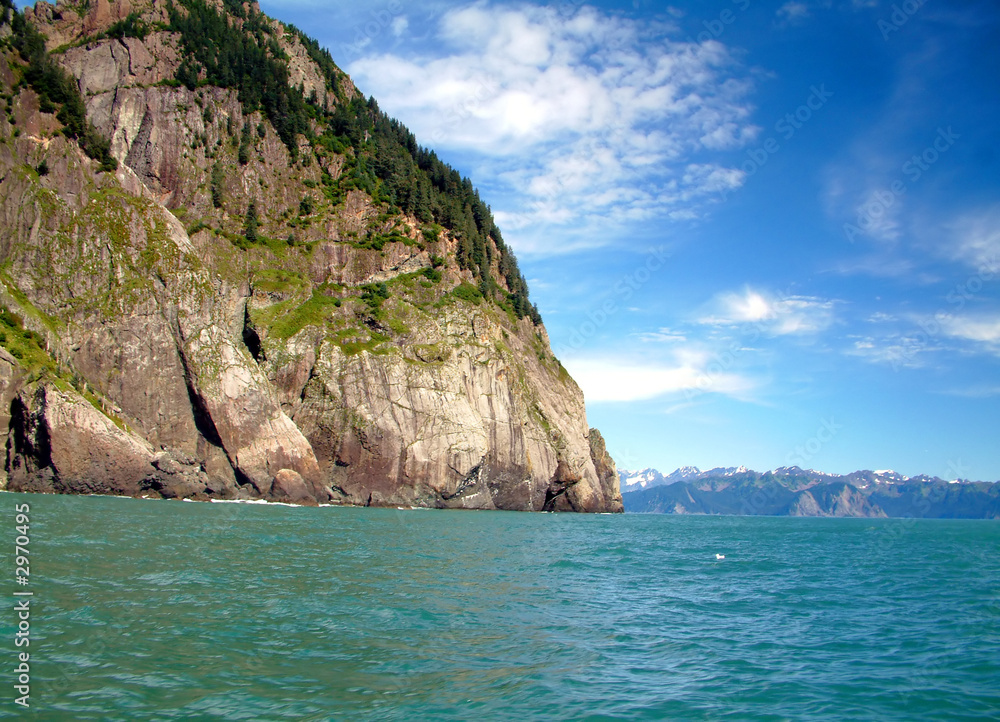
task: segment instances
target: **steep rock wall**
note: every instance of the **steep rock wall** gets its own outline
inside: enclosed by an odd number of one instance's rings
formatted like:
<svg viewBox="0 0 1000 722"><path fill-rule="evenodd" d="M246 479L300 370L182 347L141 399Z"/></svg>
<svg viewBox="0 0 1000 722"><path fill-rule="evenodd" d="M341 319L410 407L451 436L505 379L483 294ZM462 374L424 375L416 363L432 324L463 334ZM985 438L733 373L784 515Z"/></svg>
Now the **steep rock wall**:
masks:
<svg viewBox="0 0 1000 722"><path fill-rule="evenodd" d="M622 511L616 475L599 434L588 429L582 393L551 353L545 330L465 291L476 279L453 261L457 240L446 231L429 236L416 218L388 218L382 208L358 190L324 206L321 222L302 222L289 242L240 247L234 240L251 200L257 205L263 233L275 238L306 196L327 203L314 189L322 172L335 179L345 160L334 153L296 162L260 114L245 115L232 90L205 88L194 91L160 84L176 70L178 40L165 31L144 38L105 39L70 47L59 60L80 82L91 122L110 137L119 170L101 174L75 144L56 134L58 123L40 108L34 92L0 77L12 98L14 123L0 117L0 259L5 302L39 335L50 360L33 373L8 354L0 358L0 392L9 409L8 488L33 491L107 493L197 498L263 498L299 502L529 510ZM165 18L162 6L101 2L83 16L39 4L32 15L53 42L72 43L139 8L151 22ZM299 82L320 78L296 39L288 36ZM237 133L246 123L255 128L252 156L244 167L235 162ZM364 229L397 234L381 248L367 248L353 240ZM208 192L222 166L221 204ZM34 171L44 159L48 173Z"/></svg>

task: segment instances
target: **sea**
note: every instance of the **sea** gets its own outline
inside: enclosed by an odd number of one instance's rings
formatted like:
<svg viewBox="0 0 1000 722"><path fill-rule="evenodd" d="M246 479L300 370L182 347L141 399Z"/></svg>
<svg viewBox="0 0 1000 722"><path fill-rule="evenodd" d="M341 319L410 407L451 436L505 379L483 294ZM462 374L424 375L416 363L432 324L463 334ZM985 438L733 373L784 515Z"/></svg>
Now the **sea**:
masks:
<svg viewBox="0 0 1000 722"><path fill-rule="evenodd" d="M206 503L0 493L0 541L3 551L0 717L57 720L1000 720L1000 522L988 521L549 514ZM29 652L27 700L17 688L20 652ZM28 584L17 583L17 566L29 559ZM28 529L17 523L18 505L27 505ZM28 599L27 633L18 617Z"/></svg>

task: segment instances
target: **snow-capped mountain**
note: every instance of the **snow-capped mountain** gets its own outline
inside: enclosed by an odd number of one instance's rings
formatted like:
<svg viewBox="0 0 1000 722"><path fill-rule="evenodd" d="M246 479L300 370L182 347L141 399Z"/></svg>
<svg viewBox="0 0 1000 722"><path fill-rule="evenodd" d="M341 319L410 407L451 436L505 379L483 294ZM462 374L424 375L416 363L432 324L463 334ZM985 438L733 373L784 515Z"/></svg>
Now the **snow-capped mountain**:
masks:
<svg viewBox="0 0 1000 722"><path fill-rule="evenodd" d="M844 479L861 490L872 486L895 485L902 484L911 481L910 478L891 470L884 470L866 471L857 471L845 476ZM935 480L930 477L917 477L917 480L925 479L928 480Z"/></svg>
<svg viewBox="0 0 1000 722"><path fill-rule="evenodd" d="M1000 482L947 481L926 475L908 477L891 470L863 470L840 475L792 466L761 473L741 467L719 467L704 472L695 467L684 467L664 476L653 468L637 472L621 471L622 489L626 511L695 514L751 514L809 516L931 516L961 518L1000 518Z"/></svg>
<svg viewBox="0 0 1000 722"><path fill-rule="evenodd" d="M640 471L619 470L620 483L622 492L628 492L708 478L729 478L745 474L756 474L743 465L736 467L717 467L703 471L695 466L687 466L681 467L666 475L652 468L647 468Z"/></svg>
<svg viewBox="0 0 1000 722"><path fill-rule="evenodd" d="M781 467L768 472L759 473L742 466L736 467L718 467L703 471L694 466L683 466L667 475L650 467L637 471L619 469L621 489L623 493L686 482L708 479L723 479L746 476L769 477L796 488L804 488L817 483L845 482L859 489L881 488L912 483L928 483L942 481L937 477L919 475L911 478L892 470L860 470L845 475L841 475L810 469L803 469L797 466Z"/></svg>
<svg viewBox="0 0 1000 722"><path fill-rule="evenodd" d="M655 469L647 468L639 471L619 470L620 483L622 492L633 491L667 485L683 481L699 478L703 472L695 466L684 466L667 475L663 474Z"/></svg>

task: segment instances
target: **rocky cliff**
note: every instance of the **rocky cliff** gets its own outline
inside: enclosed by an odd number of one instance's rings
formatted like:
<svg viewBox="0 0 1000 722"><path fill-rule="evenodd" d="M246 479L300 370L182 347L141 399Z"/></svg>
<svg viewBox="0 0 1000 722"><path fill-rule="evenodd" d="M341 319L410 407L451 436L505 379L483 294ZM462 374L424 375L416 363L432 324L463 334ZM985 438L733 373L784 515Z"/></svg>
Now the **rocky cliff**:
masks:
<svg viewBox="0 0 1000 722"><path fill-rule="evenodd" d="M261 15L255 5L231 2L99 1L35 5L19 17L6 5L0 33L0 104L0 303L0 421L8 430L4 485L11 490L196 498L259 498L295 502L525 510L622 511L617 474L598 433L587 428L583 395L555 357L513 257L474 189L362 96L326 54L298 31ZM269 73L260 88L226 76L225 49L233 46ZM74 97L84 103L87 123L71 133ZM34 30L44 35L45 52L30 49ZM206 27L218 34L208 45L202 42Z"/></svg>

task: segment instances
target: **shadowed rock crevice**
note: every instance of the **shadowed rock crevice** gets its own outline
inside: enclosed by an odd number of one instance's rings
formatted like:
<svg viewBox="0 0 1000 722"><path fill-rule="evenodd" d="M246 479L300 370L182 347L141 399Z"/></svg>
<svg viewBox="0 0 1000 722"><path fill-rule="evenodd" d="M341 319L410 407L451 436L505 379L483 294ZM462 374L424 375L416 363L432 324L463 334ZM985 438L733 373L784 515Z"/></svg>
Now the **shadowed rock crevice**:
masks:
<svg viewBox="0 0 1000 722"><path fill-rule="evenodd" d="M203 438L211 444L220 448L224 448L218 431L204 401L194 387L188 375L185 380L190 404L196 428Z"/></svg>
<svg viewBox="0 0 1000 722"><path fill-rule="evenodd" d="M267 360L262 348L260 337L252 321L249 308L249 300L248 298L244 311L244 323L242 335L243 342L249 353L258 364L265 362Z"/></svg>
<svg viewBox="0 0 1000 722"><path fill-rule="evenodd" d="M227 490L222 493L223 498L228 498L229 478L239 487L256 489L258 494L267 493L261 491L253 481L234 464L223 444L221 437L204 400L195 387L192 371L183 347L179 327L175 327L174 332L176 349L184 372L184 379L193 418L199 437L200 456L204 459L209 458L214 462L211 466L214 473L208 485L209 493L214 489Z"/></svg>
<svg viewBox="0 0 1000 722"><path fill-rule="evenodd" d="M484 462L480 462L461 480L454 491L450 493L446 492L441 492L441 498L445 501L449 501L461 497L479 485L482 479L482 474L484 467Z"/></svg>
<svg viewBox="0 0 1000 722"><path fill-rule="evenodd" d="M43 486L58 486L58 477L52 463L51 441L48 428L37 416L31 412L23 399L19 397L11 402L11 416L7 447L8 447L7 472L14 485L31 485L31 477L46 470Z"/></svg>

